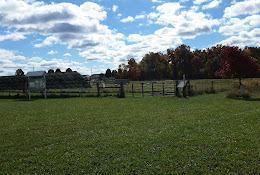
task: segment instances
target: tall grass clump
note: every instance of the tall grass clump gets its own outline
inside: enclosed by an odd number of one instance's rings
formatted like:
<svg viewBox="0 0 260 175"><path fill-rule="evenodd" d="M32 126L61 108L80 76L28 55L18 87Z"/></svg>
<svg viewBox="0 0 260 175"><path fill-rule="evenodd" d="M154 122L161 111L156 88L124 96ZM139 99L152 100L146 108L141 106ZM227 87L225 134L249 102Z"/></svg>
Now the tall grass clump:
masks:
<svg viewBox="0 0 260 175"><path fill-rule="evenodd" d="M229 98L241 98L239 97L246 98L251 98L251 96L259 96L260 88L260 79L248 79L250 80L245 80L243 83L243 93L241 94L239 82L237 81L234 83L232 89L227 92L226 97Z"/></svg>

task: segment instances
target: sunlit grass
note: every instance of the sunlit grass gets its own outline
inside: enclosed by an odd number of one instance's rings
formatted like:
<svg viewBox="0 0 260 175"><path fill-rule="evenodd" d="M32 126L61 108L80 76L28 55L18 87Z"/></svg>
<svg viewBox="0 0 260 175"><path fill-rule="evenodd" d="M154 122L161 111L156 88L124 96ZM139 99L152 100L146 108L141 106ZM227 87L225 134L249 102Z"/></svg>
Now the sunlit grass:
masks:
<svg viewBox="0 0 260 175"><path fill-rule="evenodd" d="M0 100L0 174L113 174L117 173L126 174L183 174L260 174L259 143L260 103L259 99L242 100L226 99L224 93L209 95L203 95L185 99L179 99L171 97L135 98L118 99L114 98L82 98L35 100L31 101L11 100Z"/></svg>

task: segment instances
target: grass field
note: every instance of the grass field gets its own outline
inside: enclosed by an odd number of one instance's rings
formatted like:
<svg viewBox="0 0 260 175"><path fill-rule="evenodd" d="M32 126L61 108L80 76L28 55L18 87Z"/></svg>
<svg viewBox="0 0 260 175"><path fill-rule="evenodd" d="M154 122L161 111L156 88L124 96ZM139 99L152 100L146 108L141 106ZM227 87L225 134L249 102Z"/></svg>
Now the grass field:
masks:
<svg viewBox="0 0 260 175"><path fill-rule="evenodd" d="M8 100L0 99L0 174L260 174L260 154L260 98L253 98L249 100L235 99L226 99L224 93L197 96L186 99L180 99L171 97L133 98L120 99L116 98L80 98L36 100L31 101L23 100Z"/></svg>

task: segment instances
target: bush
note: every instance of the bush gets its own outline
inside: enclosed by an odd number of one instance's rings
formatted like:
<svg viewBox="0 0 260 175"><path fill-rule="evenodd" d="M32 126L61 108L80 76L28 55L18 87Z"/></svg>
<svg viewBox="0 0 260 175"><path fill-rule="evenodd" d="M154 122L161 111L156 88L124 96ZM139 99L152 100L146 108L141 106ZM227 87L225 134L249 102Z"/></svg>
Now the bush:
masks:
<svg viewBox="0 0 260 175"><path fill-rule="evenodd" d="M243 95L241 97L241 94L240 89L233 88L232 90L231 88L231 90L227 92L226 97L229 98L241 98L239 97L246 98L250 98L251 96L249 91L244 89L243 91Z"/></svg>

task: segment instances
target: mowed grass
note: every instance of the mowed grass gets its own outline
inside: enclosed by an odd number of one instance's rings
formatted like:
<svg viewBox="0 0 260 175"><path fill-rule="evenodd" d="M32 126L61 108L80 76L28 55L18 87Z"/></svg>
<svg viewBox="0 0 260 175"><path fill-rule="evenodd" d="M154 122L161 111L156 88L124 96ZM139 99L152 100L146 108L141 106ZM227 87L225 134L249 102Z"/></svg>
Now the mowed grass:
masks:
<svg viewBox="0 0 260 175"><path fill-rule="evenodd" d="M30 101L12 100L0 100L0 174L259 174L260 156L260 124L260 99L252 99L248 101L235 99L226 99L224 93L210 95L203 95L185 99L179 99L171 97L137 98L133 99L99 98L43 99Z"/></svg>

